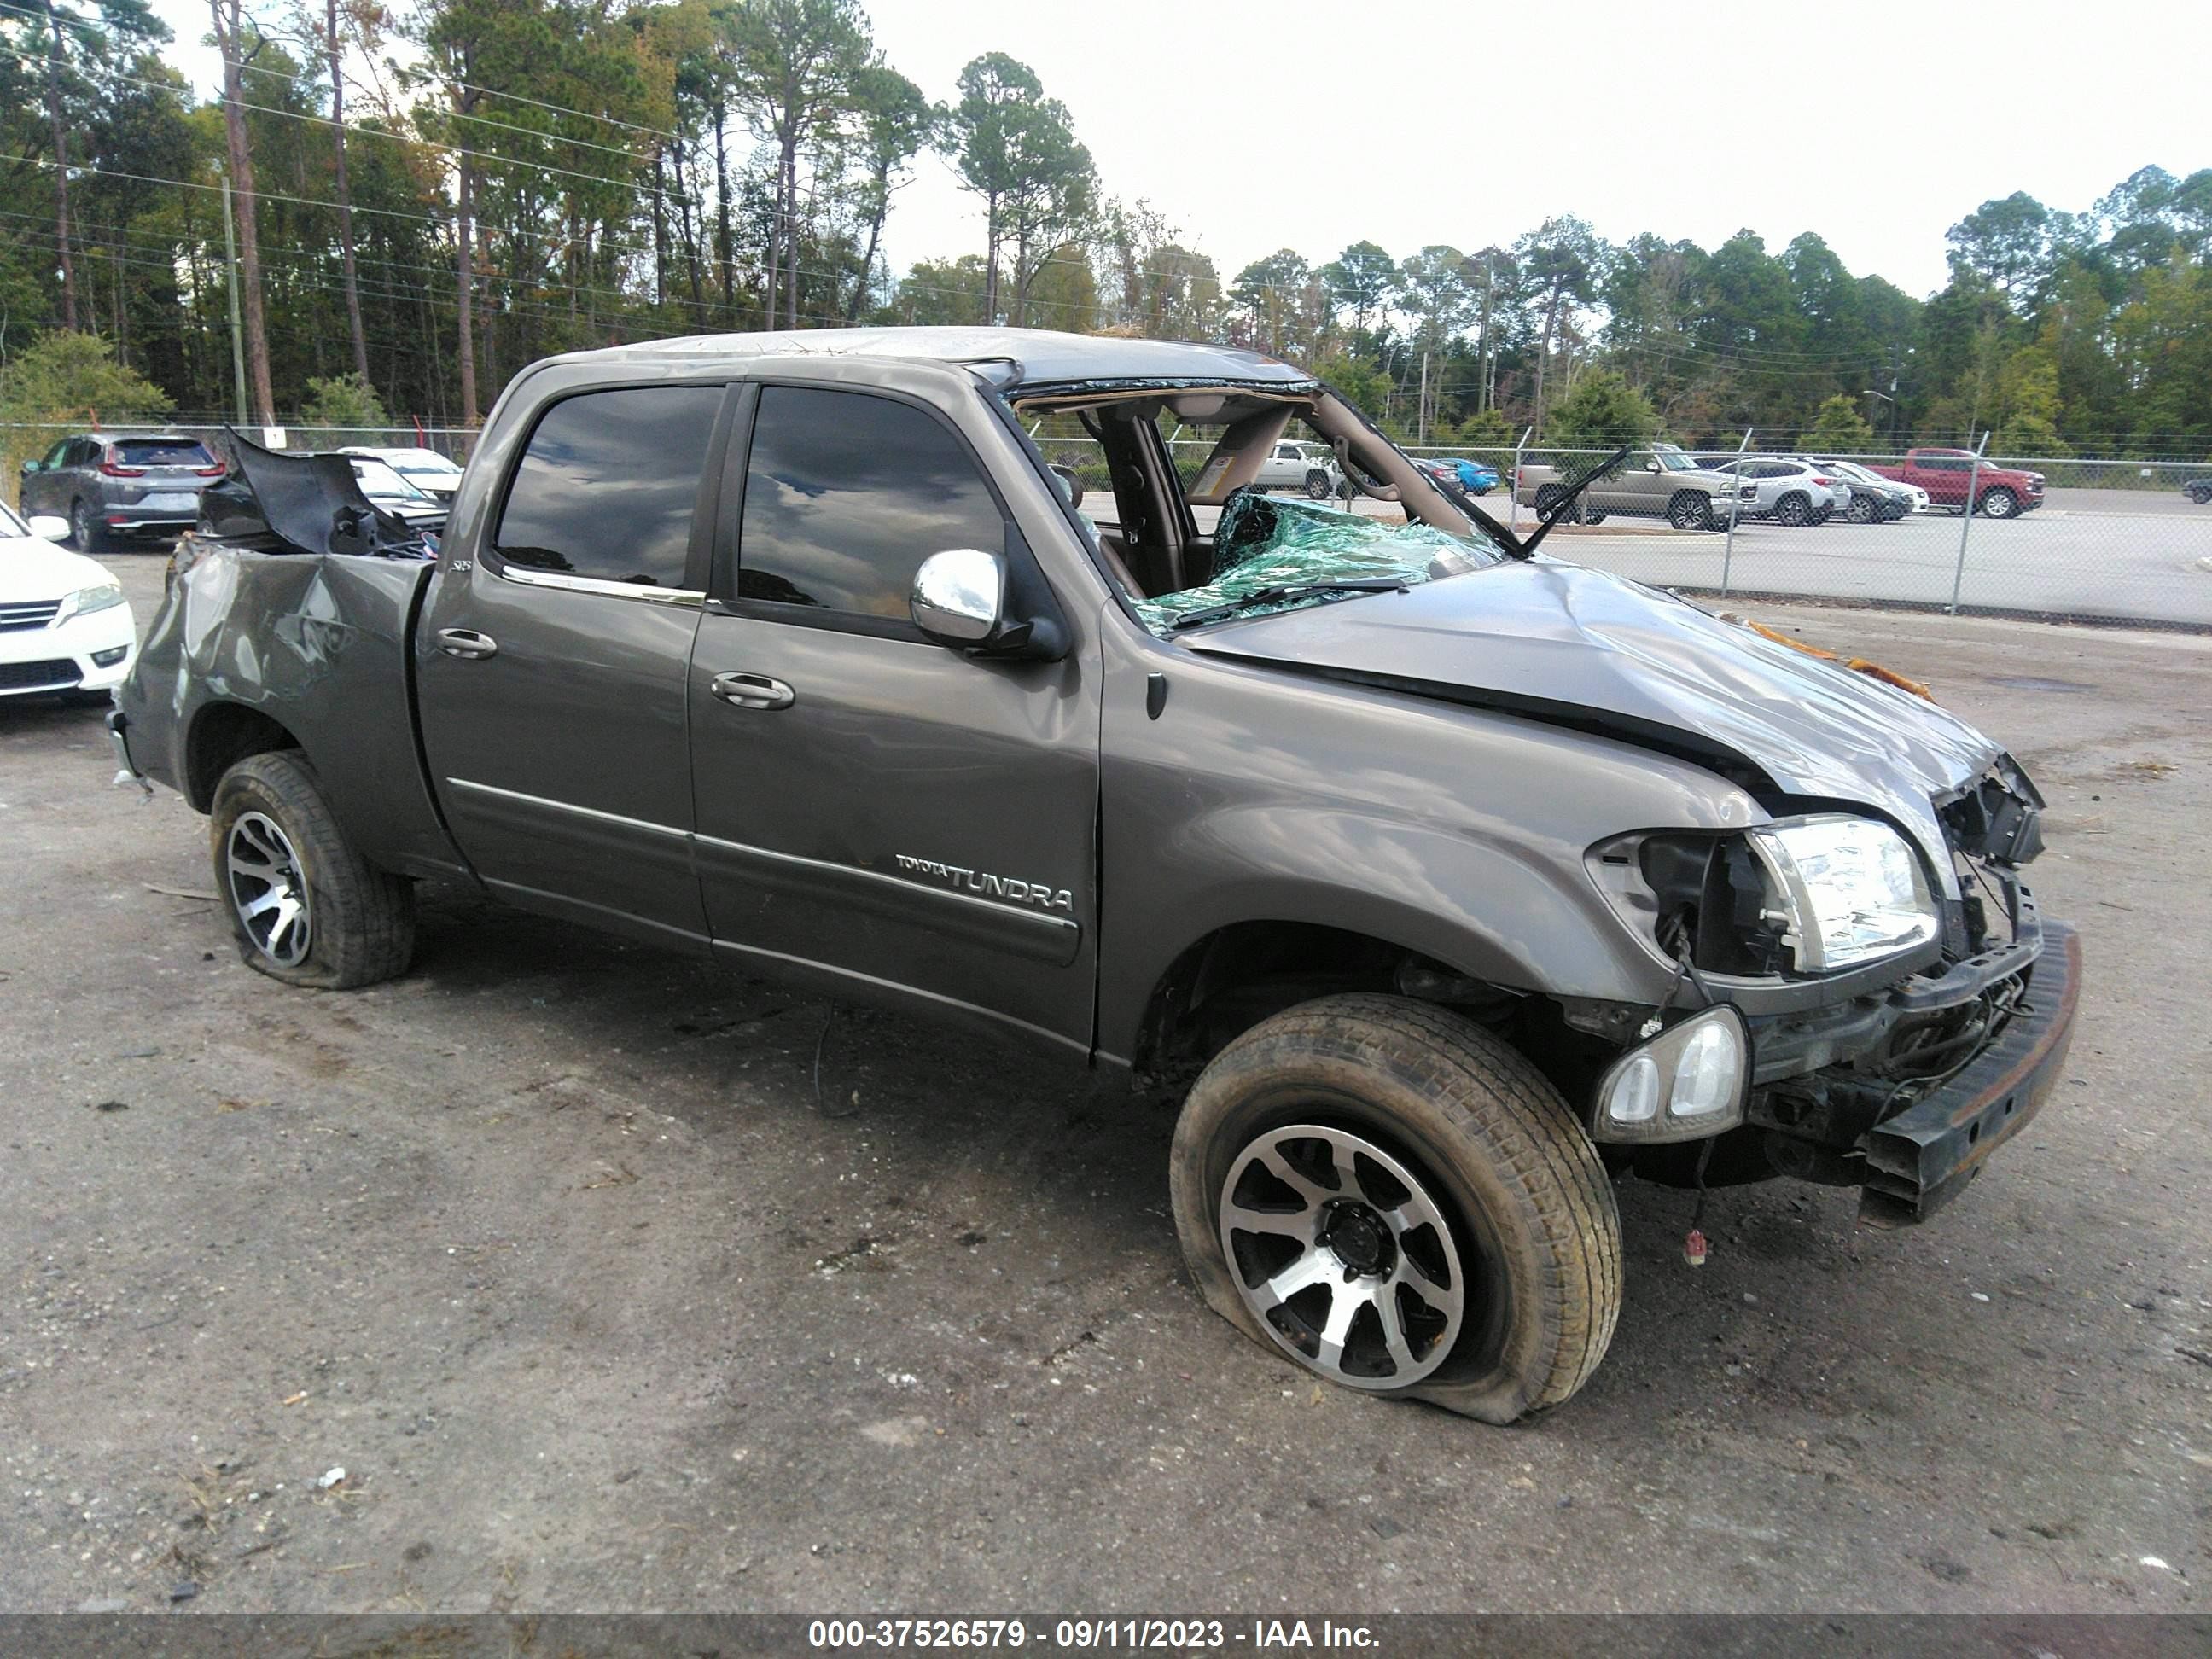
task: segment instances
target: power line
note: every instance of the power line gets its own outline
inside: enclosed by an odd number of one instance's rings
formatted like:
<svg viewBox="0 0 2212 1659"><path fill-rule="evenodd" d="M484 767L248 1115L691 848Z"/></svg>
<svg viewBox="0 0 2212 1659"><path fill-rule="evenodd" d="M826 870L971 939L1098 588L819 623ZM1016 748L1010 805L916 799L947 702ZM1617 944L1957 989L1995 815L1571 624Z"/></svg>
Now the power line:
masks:
<svg viewBox="0 0 2212 1659"><path fill-rule="evenodd" d="M336 122L330 118L240 100L236 104L241 109L329 127L341 127L353 135L386 138L405 143L415 143L497 167L518 167L614 187L658 195L690 204L692 198L662 187L475 150L429 138L414 137L374 127ZM109 70L107 78L173 93L177 88L168 84ZM44 61L2 46L0 54L27 64ZM227 97L216 101L230 103Z"/></svg>
<svg viewBox="0 0 2212 1659"><path fill-rule="evenodd" d="M681 135L602 114L565 106L495 88L440 76L447 83L501 99L680 143ZM307 81L319 83L319 77L307 71L285 71L239 59L225 58L219 60L246 72L288 82ZM97 25L63 15L58 21L105 46L110 36ZM48 21L44 11L0 1L0 9L41 22ZM457 117L522 132L534 132L485 117L470 115ZM349 83L359 87L361 83L348 76ZM588 141L572 139L564 142L584 143ZM413 73L402 67L403 76Z"/></svg>

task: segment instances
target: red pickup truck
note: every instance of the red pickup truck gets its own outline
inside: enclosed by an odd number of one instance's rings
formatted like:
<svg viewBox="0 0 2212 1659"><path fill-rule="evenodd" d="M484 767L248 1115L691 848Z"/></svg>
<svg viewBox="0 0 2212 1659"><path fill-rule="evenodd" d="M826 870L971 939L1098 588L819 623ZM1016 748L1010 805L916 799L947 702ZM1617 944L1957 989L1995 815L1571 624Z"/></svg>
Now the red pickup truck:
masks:
<svg viewBox="0 0 2212 1659"><path fill-rule="evenodd" d="M1974 490L1974 507L1986 516L1996 519L2012 518L2043 505L2045 482L2043 474L2002 466L1984 459L1977 469L1973 452L1955 448L1926 447L1910 450L1899 465L1869 465L1879 476L1926 490L1932 507L1958 510L1965 505L1970 487Z"/></svg>

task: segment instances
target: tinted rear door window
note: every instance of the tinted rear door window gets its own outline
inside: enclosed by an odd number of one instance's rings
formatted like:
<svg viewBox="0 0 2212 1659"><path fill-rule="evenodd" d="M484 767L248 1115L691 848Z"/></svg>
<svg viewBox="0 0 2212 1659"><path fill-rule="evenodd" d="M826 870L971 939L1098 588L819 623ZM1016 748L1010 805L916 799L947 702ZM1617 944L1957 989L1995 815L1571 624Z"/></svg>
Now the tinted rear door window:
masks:
<svg viewBox="0 0 2212 1659"><path fill-rule="evenodd" d="M511 564L611 581L671 588L684 588L694 508L724 391L714 386L619 388L581 394L556 403L542 416L514 472L494 543L498 556Z"/></svg>
<svg viewBox="0 0 2212 1659"><path fill-rule="evenodd" d="M921 409L887 398L839 391L769 386L762 392L751 445L739 538L739 597L904 622L915 569L932 553L955 548L1003 549L1005 536L1000 510L969 451L948 428Z"/></svg>

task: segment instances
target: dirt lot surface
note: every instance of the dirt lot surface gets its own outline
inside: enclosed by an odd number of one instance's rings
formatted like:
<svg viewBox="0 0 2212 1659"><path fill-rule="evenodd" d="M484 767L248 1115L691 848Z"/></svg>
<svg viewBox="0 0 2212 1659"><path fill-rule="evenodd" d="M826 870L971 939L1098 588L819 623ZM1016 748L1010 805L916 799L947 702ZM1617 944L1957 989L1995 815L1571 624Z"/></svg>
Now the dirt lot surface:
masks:
<svg viewBox="0 0 2212 1659"><path fill-rule="evenodd" d="M1577 1401L1510 1431L1314 1386L1207 1313L1184 1280L1165 1208L1170 1110L884 1014L829 1005L446 893L428 897L416 971L358 994L292 992L241 968L212 903L204 826L177 798L113 791L96 710L16 706L0 722L0 1609L160 1608L187 1582L194 1610L784 1609L1138 1612L1510 1609L2190 1609L2212 1575L2212 1128L2211 909L2203 859L2212 798L2212 641L1771 605L1759 614L1914 675L2013 744L2052 799L2039 896L2083 929L2089 980L2069 1076L2047 1109L1951 1210L1915 1231L1857 1232L1850 1194L1778 1183L1714 1196L1708 1266L1684 1265L1685 1194L1626 1187L1629 1304L1607 1364ZM115 558L147 617L158 562Z"/></svg>

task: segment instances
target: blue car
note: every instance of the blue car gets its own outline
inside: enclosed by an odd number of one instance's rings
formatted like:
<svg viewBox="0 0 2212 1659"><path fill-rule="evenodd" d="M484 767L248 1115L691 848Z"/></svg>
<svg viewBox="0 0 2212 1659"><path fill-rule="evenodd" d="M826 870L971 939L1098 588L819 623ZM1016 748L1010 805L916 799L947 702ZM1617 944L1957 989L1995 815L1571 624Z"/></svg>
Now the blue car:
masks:
<svg viewBox="0 0 2212 1659"><path fill-rule="evenodd" d="M1416 464L1439 481L1455 484L1470 496L1481 496L1494 489L1500 482L1500 476L1496 468L1463 457L1421 458Z"/></svg>

